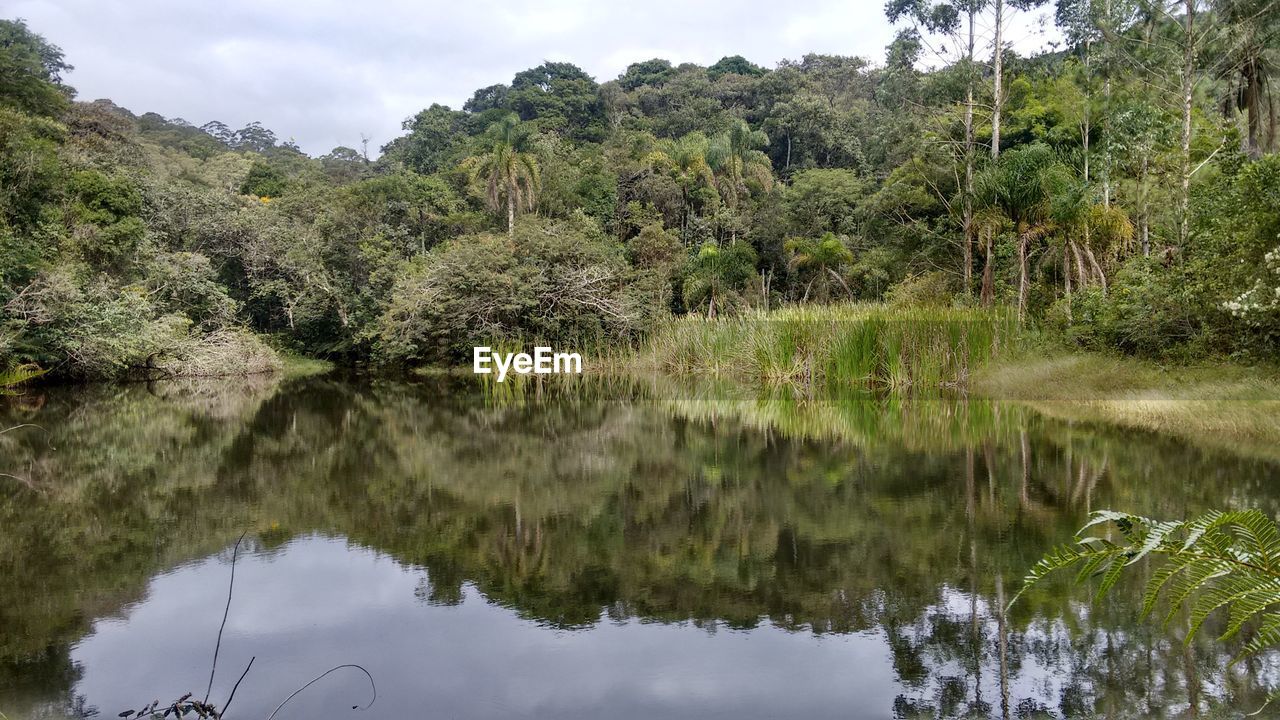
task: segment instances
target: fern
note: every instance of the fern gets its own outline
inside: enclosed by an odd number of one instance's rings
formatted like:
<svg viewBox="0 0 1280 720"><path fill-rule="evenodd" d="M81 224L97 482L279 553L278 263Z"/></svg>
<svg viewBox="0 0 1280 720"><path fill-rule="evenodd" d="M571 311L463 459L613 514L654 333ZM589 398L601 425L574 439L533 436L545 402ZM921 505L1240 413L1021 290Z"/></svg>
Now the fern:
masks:
<svg viewBox="0 0 1280 720"><path fill-rule="evenodd" d="M1248 622L1257 621L1257 631L1233 659L1231 664L1280 644L1280 528L1273 519L1256 509L1236 512L1211 512L1190 521L1161 521L1113 511L1097 511L1077 534L1075 543L1050 550L1027 574L1022 587L1009 603L1011 607L1024 592L1053 572L1070 568L1077 569L1077 583L1093 577L1101 577L1097 598L1106 594L1126 568L1149 556L1163 560L1148 581L1144 592L1142 613L1145 618L1153 612L1162 596L1168 603L1167 625L1184 606L1190 611L1191 624L1185 641L1189 643L1212 614L1226 615L1226 627L1219 640L1234 638ZM1096 531L1103 527L1116 529L1117 538L1099 536ZM1267 702L1280 696L1279 690Z"/></svg>
<svg viewBox="0 0 1280 720"><path fill-rule="evenodd" d="M4 370L0 370L0 395L11 395L16 393L15 387L44 374L46 371L34 364L15 364Z"/></svg>

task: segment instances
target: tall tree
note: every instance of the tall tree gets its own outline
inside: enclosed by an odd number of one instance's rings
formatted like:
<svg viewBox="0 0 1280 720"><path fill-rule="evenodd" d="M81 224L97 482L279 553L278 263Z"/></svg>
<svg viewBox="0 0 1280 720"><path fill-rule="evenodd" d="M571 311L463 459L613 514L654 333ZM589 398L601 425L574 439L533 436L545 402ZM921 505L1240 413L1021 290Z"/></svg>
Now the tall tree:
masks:
<svg viewBox="0 0 1280 720"><path fill-rule="evenodd" d="M1270 0L1219 0L1216 9L1225 28L1215 54L1221 58L1217 72L1229 80L1235 107L1246 114L1245 150L1252 157L1260 157L1263 152L1274 149L1276 137L1276 111L1271 82L1280 71L1280 4ZM1266 124L1265 135L1263 130L1264 116Z"/></svg>
<svg viewBox="0 0 1280 720"><path fill-rule="evenodd" d="M750 194L752 185L766 191L772 187L773 180L772 167L768 157L759 149L768 145L768 139L764 132L751 129L745 121L739 119L730 128L728 132L716 138L710 145L708 152L708 162L712 169L721 174L722 179L718 184L721 193L732 212L738 212L742 199ZM732 239L737 239L735 226Z"/></svg>
<svg viewBox="0 0 1280 720"><path fill-rule="evenodd" d="M980 206L1000 212L1012 224L1016 236L1018 263L1018 285L1017 304L1019 320L1025 319L1030 288L1029 259L1032 243L1043 238L1055 228L1053 200L1064 190L1069 179L1067 169L1048 146L1039 143L1015 148L1005 154L998 163L984 170L977 182L977 192Z"/></svg>
<svg viewBox="0 0 1280 720"><path fill-rule="evenodd" d="M828 232L818 238L793 238L786 241L785 248L791 256L790 263L792 267L808 276L801 302L808 301L812 290L817 287L817 298L824 301L830 299L830 281L835 279L848 295L852 294L841 273L842 269L853 263L854 257L844 241L832 233Z"/></svg>
<svg viewBox="0 0 1280 720"><path fill-rule="evenodd" d="M681 225L682 239L687 243L694 205L698 200L715 199L716 179L708 159L709 142L702 133L690 133L677 140L663 140L658 148L648 156L648 163L650 167L666 174L675 182L681 193Z"/></svg>
<svg viewBox="0 0 1280 720"><path fill-rule="evenodd" d="M486 190L486 197L491 209L498 211L505 205L508 237L513 236L517 208L533 209L541 182L540 169L534 150L534 138L532 128L525 124L514 113L506 115L487 129L482 139L486 149L484 154L470 158L468 162L474 175L483 179Z"/></svg>
<svg viewBox="0 0 1280 720"><path fill-rule="evenodd" d="M1048 0L993 0L993 16L992 20L993 36L992 124L991 155L993 160L999 159L1001 149L1001 127L1003 107L1005 100L1003 78L1004 70L1005 32L1008 23L1014 11L1026 11L1042 6Z"/></svg>
<svg viewBox="0 0 1280 720"><path fill-rule="evenodd" d="M963 72L965 89L963 125L964 132L961 153L964 166L961 217L962 229L962 270L965 292L971 292L972 280L974 225L975 124L974 117L976 89L980 74L976 65L977 17L987 5L987 0L959 0L930 4L925 0L890 0L886 6L886 14L891 22L909 18L916 26L945 39L943 49L947 46L963 48L963 55L941 59L955 63Z"/></svg>
<svg viewBox="0 0 1280 720"><path fill-rule="evenodd" d="M685 304L690 309L706 305L708 319L713 319L729 305L732 299L738 296L756 274L755 267L757 255L750 245L744 242L734 242L722 248L712 243L704 244L692 262L683 289Z"/></svg>
<svg viewBox="0 0 1280 720"><path fill-rule="evenodd" d="M41 36L31 32L22 20L0 20L0 106L7 105L35 115L55 116L64 111L73 92L61 83L61 74L73 68L64 61L62 49L49 43Z"/></svg>

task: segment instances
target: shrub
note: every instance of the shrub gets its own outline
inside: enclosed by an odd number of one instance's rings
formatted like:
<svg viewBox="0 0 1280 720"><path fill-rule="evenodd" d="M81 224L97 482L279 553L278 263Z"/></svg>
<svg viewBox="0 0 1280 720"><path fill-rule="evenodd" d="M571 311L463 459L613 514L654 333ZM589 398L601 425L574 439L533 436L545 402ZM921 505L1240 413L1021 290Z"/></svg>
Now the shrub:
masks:
<svg viewBox="0 0 1280 720"><path fill-rule="evenodd" d="M551 221L528 217L517 222L513 239L489 234L465 236L446 242L411 265L409 271L398 279L376 329L377 351L385 361L452 361L464 357L468 347L496 338L527 338L563 344L578 344L606 337L625 336L640 329L651 314L644 305L658 302L626 262L620 246L608 240L591 220L580 214L569 221Z"/></svg>
<svg viewBox="0 0 1280 720"><path fill-rule="evenodd" d="M241 194L270 198L282 195L287 187L287 179L283 172L273 166L261 161L254 161L239 189Z"/></svg>
<svg viewBox="0 0 1280 720"><path fill-rule="evenodd" d="M71 266L44 272L8 304L15 350L61 375L84 379L112 379L132 375L242 374L266 371L279 366L274 353L246 331L224 327L203 335L188 316L156 304L154 295L141 286L115 287L102 276L79 276Z"/></svg>
<svg viewBox="0 0 1280 720"><path fill-rule="evenodd" d="M951 305L954 294L954 290L951 279L947 274L941 271L932 271L924 273L909 275L889 289L886 294L886 301L891 305L902 307L945 307Z"/></svg>

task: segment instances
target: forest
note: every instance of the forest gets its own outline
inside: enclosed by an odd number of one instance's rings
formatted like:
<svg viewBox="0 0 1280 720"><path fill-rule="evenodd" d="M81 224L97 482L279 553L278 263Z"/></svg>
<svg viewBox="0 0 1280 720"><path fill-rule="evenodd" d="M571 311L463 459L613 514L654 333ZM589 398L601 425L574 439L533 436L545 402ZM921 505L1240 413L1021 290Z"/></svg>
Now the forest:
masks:
<svg viewBox="0 0 1280 720"><path fill-rule="evenodd" d="M390 367L457 363L475 343L536 339L579 348L632 347L670 316L733 317L798 305L862 303L945 311L1002 307L1026 330L1073 348L1170 361L1274 359L1280 346L1280 174L1274 82L1280 69L1280 4L1263 0L1060 0L1051 14L1064 41L1039 55L1021 57L1003 35L1013 16L1043 6L1035 0L890 0L884 10L898 32L881 59L812 54L765 68L736 55L704 66L643 59L603 83L569 62L547 62L477 92L458 110L435 103L403 121L403 134L379 148L340 147L314 158L256 121L240 129L131 111L106 100L81 101L65 79L74 57L19 19L0 23L0 366L35 368L73 380L272 371L287 354Z"/></svg>

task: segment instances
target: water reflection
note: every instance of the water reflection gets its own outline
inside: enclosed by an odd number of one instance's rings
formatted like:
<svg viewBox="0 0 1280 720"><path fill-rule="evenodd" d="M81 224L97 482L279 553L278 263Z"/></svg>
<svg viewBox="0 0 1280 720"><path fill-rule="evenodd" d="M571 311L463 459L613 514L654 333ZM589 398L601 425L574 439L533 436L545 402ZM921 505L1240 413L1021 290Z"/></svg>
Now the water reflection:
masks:
<svg viewBox="0 0 1280 720"><path fill-rule="evenodd" d="M243 527L254 528L255 551L241 561L219 678L229 684L251 655L259 658L236 698L237 714L265 716L292 689L333 663L361 662L379 679L378 715L440 717L1176 717L1252 710L1278 675L1265 658L1226 672L1230 652L1205 633L1185 649L1178 634L1137 621L1134 585L1095 606L1065 582L1045 585L1004 618L1001 600L1045 548L1069 537L1091 508L1119 507L1160 517L1248 504L1276 510L1275 466L1134 433L1065 424L992 403L874 398L825 403L787 400L620 400L577 391L501 404L457 384L313 380L275 384L72 389L25 400L7 410L6 423L37 422L49 431L0 435L5 460L22 479L0 487L0 713L11 718L97 711L106 716L161 695L203 689L222 604L230 545ZM290 717L348 717L366 688L355 675L335 677L289 706Z"/></svg>

